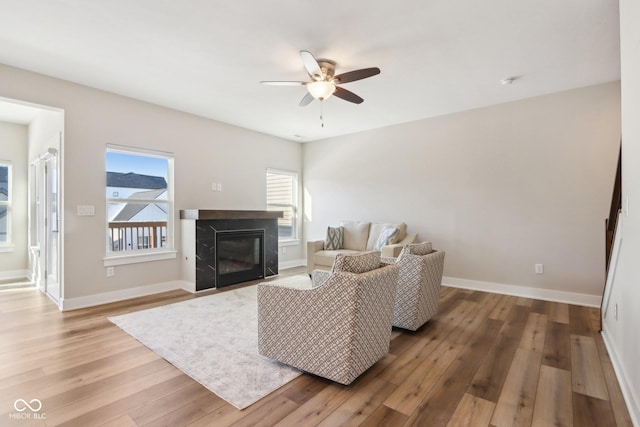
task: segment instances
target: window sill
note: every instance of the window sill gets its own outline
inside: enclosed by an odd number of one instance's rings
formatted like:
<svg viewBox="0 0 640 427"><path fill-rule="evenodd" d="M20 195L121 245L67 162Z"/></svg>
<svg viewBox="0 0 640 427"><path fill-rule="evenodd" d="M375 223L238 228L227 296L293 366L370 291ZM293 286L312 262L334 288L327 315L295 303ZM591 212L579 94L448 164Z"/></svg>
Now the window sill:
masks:
<svg viewBox="0 0 640 427"><path fill-rule="evenodd" d="M298 239L290 239L286 240L280 240L278 241L278 245L279 247L288 246L299 246L300 242L300 240Z"/></svg>
<svg viewBox="0 0 640 427"><path fill-rule="evenodd" d="M13 252L15 251L15 246L13 245L0 245L0 253L4 253Z"/></svg>
<svg viewBox="0 0 640 427"><path fill-rule="evenodd" d="M103 258L103 263L105 267L113 266L148 262L172 259L177 257L177 250L166 250L168 251L139 253L124 255L113 255Z"/></svg>

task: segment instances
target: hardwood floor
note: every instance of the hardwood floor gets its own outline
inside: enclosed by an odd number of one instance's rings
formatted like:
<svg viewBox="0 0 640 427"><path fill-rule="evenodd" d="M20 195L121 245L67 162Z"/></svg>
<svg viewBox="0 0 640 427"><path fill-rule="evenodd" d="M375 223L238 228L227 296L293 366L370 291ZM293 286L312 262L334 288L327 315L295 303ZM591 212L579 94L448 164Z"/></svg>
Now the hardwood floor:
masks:
<svg viewBox="0 0 640 427"><path fill-rule="evenodd" d="M598 329L598 309L443 287L439 315L415 333L394 330L389 354L348 387L309 375L301 376L243 411L235 409L109 322L106 317L194 298L190 293L175 291L118 303L64 313L36 290L10 289L0 293L0 426L62 425L67 426L292 426L309 425L332 426L350 425L375 426L632 426L610 361ZM21 413L13 407L19 398L28 403L37 398L43 404L37 420L28 409ZM299 268L287 273L302 273Z"/></svg>

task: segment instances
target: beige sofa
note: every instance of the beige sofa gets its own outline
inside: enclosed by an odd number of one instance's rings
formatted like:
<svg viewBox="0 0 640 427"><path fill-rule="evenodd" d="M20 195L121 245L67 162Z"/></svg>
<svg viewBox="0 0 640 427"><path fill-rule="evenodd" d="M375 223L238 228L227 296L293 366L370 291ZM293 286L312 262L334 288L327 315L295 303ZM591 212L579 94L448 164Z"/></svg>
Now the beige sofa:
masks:
<svg viewBox="0 0 640 427"><path fill-rule="evenodd" d="M399 232L390 244L386 245L381 248L381 257L397 257L404 246L415 242L417 238L416 234L407 233L407 224L398 224L345 221L340 224L344 231L342 248L335 250L324 250L325 240L307 241L307 273L310 274L316 269L325 270L330 270L332 266L337 254L351 254L364 251L372 251L383 229L387 227L391 227L398 228Z"/></svg>

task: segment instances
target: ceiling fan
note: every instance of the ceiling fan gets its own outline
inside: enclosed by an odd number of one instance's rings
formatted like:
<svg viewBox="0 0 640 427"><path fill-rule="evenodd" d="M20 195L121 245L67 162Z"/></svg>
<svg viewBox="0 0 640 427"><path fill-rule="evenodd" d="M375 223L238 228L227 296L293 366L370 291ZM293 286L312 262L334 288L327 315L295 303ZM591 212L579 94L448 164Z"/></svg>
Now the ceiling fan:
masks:
<svg viewBox="0 0 640 427"><path fill-rule="evenodd" d="M363 103L364 99L354 93L343 88L337 85L364 79L375 75L380 74L380 69L376 67L361 69L335 75L335 62L328 60L317 60L309 51L301 50L300 53L304 66L312 80L307 82L301 81L261 81L260 83L268 85L285 86L292 86L305 85L308 92L302 99L298 105L302 107L307 105L315 99L322 101L333 95L344 100L357 104Z"/></svg>

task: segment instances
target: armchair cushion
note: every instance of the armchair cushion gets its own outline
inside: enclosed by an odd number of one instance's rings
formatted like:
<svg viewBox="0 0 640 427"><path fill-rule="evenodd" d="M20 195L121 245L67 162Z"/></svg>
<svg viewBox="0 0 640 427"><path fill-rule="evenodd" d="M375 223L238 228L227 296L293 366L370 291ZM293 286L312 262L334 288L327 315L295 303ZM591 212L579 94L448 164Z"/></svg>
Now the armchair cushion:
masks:
<svg viewBox="0 0 640 427"><path fill-rule="evenodd" d="M404 253L415 255L427 255L433 251L431 242L423 242L421 243L417 243L406 245L402 250L399 256L400 256Z"/></svg>
<svg viewBox="0 0 640 427"><path fill-rule="evenodd" d="M332 272L345 272L361 274L378 268L380 267L380 252L362 252L364 253L359 253L347 255L341 254L336 255L335 261L332 268Z"/></svg>

